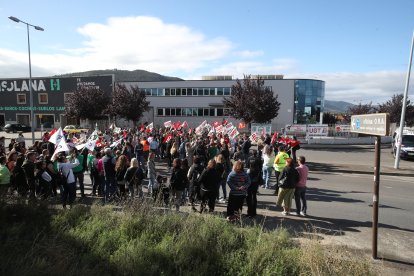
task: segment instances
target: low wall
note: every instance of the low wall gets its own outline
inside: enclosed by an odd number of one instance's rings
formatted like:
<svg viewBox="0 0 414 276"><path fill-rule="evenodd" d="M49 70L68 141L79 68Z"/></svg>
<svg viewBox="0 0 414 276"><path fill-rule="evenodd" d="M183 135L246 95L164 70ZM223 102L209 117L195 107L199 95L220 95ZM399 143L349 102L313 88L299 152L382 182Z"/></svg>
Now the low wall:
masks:
<svg viewBox="0 0 414 276"><path fill-rule="evenodd" d="M301 140L301 143L308 144L315 144L336 145L374 145L375 143L375 137L371 136L373 137L362 137L354 138L332 137L316 137L305 140ZM391 136L387 136L385 137L381 137L381 143L385 144L389 144L393 141Z"/></svg>

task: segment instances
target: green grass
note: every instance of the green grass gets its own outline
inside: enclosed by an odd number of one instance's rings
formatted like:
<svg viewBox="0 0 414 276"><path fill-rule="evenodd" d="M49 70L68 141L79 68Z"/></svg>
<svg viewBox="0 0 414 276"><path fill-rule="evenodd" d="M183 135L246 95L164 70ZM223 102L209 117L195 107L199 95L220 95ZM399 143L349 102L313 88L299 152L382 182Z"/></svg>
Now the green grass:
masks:
<svg viewBox="0 0 414 276"><path fill-rule="evenodd" d="M187 275L369 275L375 272L367 260L348 255L344 257L345 249L335 252L326 250L315 241L300 245L291 238L286 230L280 229L270 232L265 232L258 226L244 228L228 223L222 218L215 216L156 211L149 206L137 205L127 208L122 212L115 212L109 207L92 207L76 206L73 210L63 211L55 210L45 205L36 206L0 203L0 257L2 264L0 268L0 275Z"/></svg>

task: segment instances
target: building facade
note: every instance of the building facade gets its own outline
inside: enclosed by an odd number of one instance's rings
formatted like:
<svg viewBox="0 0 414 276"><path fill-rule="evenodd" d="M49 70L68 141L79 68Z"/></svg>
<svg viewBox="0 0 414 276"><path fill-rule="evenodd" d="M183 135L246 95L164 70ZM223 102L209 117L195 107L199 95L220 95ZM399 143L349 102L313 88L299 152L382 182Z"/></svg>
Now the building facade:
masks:
<svg viewBox="0 0 414 276"><path fill-rule="evenodd" d="M113 88L113 75L108 76L90 77L66 77L44 78L32 78L32 83L33 105L35 120L35 128L39 129L41 125L47 128L58 127L77 123L78 119L70 119L65 117L65 102L66 98L80 88L85 87L94 87L102 90L110 96ZM29 79L0 79L0 126L10 123L18 123L27 125L31 124L30 96L29 87Z"/></svg>
<svg viewBox="0 0 414 276"><path fill-rule="evenodd" d="M190 127L195 127L205 120L210 122L225 119L238 125L239 121L228 116L228 112L223 105L223 99L231 95L231 86L237 82L228 76L212 76L201 80L166 81L150 82L122 82L128 87L137 86L145 92L150 104L150 110L145 113L141 121L154 122L154 126L162 126L165 121L187 121ZM33 103L35 120L35 128L39 129L42 124L47 128L79 123L79 119L70 119L65 117L65 100L70 94L83 87L93 87L101 89L110 97L114 86L114 75L83 77L32 78ZM279 130L289 124L295 124L318 123L322 117L324 106L325 82L320 80L304 79L284 79L281 75L264 77L264 85L270 88L281 103L278 116L271 121L272 129ZM0 79L0 126L9 123L19 123L30 125L30 93L27 79ZM127 126L128 122L118 121L118 125Z"/></svg>
<svg viewBox="0 0 414 276"><path fill-rule="evenodd" d="M193 80L158 82L127 82L121 83L128 87L132 86L136 86L144 90L150 103L150 110L144 114L143 121L152 122L157 126L162 126L163 122L168 121L187 121L190 127L195 127L205 120L212 121L225 119L234 123L238 123L239 121L229 117L228 112L223 105L223 98L232 94L231 87L236 81L231 79L222 77L215 78L209 77L208 80ZM290 124L295 124L318 123L322 117L324 106L325 82L318 80L307 80L283 79L274 77L274 79L264 79L264 86L269 87L278 98L280 104L279 115L271 121L272 129L278 130Z"/></svg>

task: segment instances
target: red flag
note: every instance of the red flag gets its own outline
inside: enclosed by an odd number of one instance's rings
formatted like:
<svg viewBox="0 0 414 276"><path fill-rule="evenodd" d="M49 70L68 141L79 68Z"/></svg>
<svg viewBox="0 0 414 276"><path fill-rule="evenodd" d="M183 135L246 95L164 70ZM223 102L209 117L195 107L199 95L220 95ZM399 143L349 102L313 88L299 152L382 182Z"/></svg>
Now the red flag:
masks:
<svg viewBox="0 0 414 276"><path fill-rule="evenodd" d="M214 121L212 124L213 127L216 128L220 125L220 122L218 121Z"/></svg>
<svg viewBox="0 0 414 276"><path fill-rule="evenodd" d="M97 140L95 145L97 146L95 147L99 147L98 148L103 146L102 141L101 143L101 139L99 139Z"/></svg>
<svg viewBox="0 0 414 276"><path fill-rule="evenodd" d="M163 143L167 143L172 139L172 135L173 134L169 133L164 137L163 142Z"/></svg>
<svg viewBox="0 0 414 276"><path fill-rule="evenodd" d="M49 133L49 137L50 137L58 130L56 128L52 128L54 129L50 131L52 132Z"/></svg>
<svg viewBox="0 0 414 276"><path fill-rule="evenodd" d="M139 131L142 132L145 130L145 125L143 124L141 124L139 128Z"/></svg>
<svg viewBox="0 0 414 276"><path fill-rule="evenodd" d="M188 132L191 136L193 130L190 128L188 131Z"/></svg>
<svg viewBox="0 0 414 276"><path fill-rule="evenodd" d="M126 138L128 134L126 130L124 130L123 133L123 137Z"/></svg>
<svg viewBox="0 0 414 276"><path fill-rule="evenodd" d="M224 126L228 124L228 121L225 119L223 119L222 124Z"/></svg>
<svg viewBox="0 0 414 276"><path fill-rule="evenodd" d="M179 121L175 123L174 122L173 127L175 129L179 129L181 126L181 122Z"/></svg>
<svg viewBox="0 0 414 276"><path fill-rule="evenodd" d="M181 124L181 128L183 128L188 127L188 123L185 121Z"/></svg>
<svg viewBox="0 0 414 276"><path fill-rule="evenodd" d="M272 145L276 140L277 138L277 132L275 132L272 137L271 142Z"/></svg>

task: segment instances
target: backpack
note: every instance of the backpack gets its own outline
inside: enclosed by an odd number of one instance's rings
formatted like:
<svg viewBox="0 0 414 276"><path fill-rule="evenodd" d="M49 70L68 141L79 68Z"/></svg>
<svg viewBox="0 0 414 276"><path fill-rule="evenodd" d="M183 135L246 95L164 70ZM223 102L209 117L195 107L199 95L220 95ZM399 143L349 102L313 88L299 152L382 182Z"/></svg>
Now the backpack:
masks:
<svg viewBox="0 0 414 276"><path fill-rule="evenodd" d="M200 184L199 182L202 171L203 171L201 166L197 166L199 167L195 167L190 178L190 182L192 186L199 186Z"/></svg>

